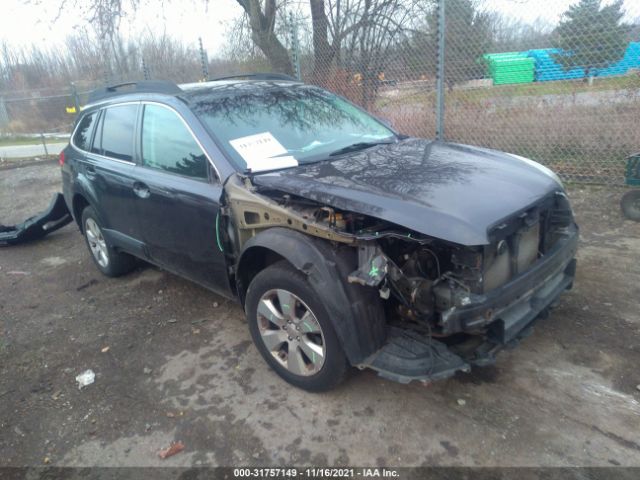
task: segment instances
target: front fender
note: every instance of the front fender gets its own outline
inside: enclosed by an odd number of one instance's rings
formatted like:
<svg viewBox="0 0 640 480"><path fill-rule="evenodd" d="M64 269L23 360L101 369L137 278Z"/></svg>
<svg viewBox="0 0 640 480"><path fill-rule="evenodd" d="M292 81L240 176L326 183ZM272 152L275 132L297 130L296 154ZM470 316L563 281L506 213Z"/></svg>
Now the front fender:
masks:
<svg viewBox="0 0 640 480"><path fill-rule="evenodd" d="M257 249L270 251L285 259L304 274L326 308L345 353L351 364L356 365L380 348L386 339L386 323L383 305L376 289L347 282L347 275L357 268L357 248L342 245L338 247L326 241L285 228L275 227L254 236L245 244L237 264L236 271L242 279L242 272L251 269L247 259L255 258L251 253ZM248 285L241 285L240 294L241 300Z"/></svg>

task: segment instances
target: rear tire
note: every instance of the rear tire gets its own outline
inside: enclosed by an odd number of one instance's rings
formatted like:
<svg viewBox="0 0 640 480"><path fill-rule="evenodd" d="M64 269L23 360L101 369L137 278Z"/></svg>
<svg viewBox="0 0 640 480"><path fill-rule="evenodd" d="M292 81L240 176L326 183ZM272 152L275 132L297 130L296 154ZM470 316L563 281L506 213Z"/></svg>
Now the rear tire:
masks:
<svg viewBox="0 0 640 480"><path fill-rule="evenodd" d="M100 222L92 207L86 207L82 213L82 229L88 249L95 264L102 273L109 277L117 277L128 273L134 269L137 263L136 258L128 254L116 251L109 243L102 233L102 227Z"/></svg>
<svg viewBox="0 0 640 480"><path fill-rule="evenodd" d="M635 189L627 192L622 196L621 203L621 208L624 215L628 219L636 221L640 221L640 189Z"/></svg>
<svg viewBox="0 0 640 480"><path fill-rule="evenodd" d="M245 309L251 335L256 346L267 363L282 379L295 386L313 393L333 389L345 379L349 370L349 365L332 323L324 306L304 275L286 262L278 262L259 272L252 281L247 291Z"/></svg>

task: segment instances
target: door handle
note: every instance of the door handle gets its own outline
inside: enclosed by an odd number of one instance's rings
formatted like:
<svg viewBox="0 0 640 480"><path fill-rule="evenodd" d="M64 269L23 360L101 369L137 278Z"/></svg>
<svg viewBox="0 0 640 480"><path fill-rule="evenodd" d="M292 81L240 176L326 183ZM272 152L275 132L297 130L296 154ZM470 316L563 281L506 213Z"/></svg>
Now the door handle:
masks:
<svg viewBox="0 0 640 480"><path fill-rule="evenodd" d="M149 187L145 184L141 182L134 182L133 186L133 190L136 195L140 198L145 199L149 197L150 195L150 191Z"/></svg>
<svg viewBox="0 0 640 480"><path fill-rule="evenodd" d="M91 180L95 179L96 175L95 167L93 165L89 164L87 164L85 170L87 178L88 178Z"/></svg>

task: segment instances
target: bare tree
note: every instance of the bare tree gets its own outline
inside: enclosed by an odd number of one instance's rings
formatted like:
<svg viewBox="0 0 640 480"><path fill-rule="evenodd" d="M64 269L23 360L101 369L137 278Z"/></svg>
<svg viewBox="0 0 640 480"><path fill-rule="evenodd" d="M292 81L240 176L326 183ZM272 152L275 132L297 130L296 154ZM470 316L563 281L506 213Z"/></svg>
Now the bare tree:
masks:
<svg viewBox="0 0 640 480"><path fill-rule="evenodd" d="M73 11L74 14L84 18L95 32L103 55L103 74L108 81L113 74L113 66L121 75L128 73L122 54L122 44L118 44L119 38L118 34L121 20L129 12L136 12L142 0L59 0L59 5L56 20L66 12ZM30 0L35 4L42 3L42 0Z"/></svg>
<svg viewBox="0 0 640 480"><path fill-rule="evenodd" d="M378 41L379 47L387 41L392 42L396 39L395 35L400 33L412 23L405 20L399 22L399 17L406 17L408 12L415 12L415 6L425 2L414 0L325 0L309 0L311 13L313 37L314 57L314 69L313 76L316 82L324 84L334 61L339 67L342 63L343 46L346 42L350 44L349 50L353 52L357 38L359 44L358 51L372 53L373 42Z"/></svg>
<svg viewBox="0 0 640 480"><path fill-rule="evenodd" d="M357 72L361 78L361 85L359 103L368 108L377 94L378 89L384 79L385 71L392 57L400 57L401 46L416 27L416 20L425 12L425 2L418 0L383 0L374 5L366 1L362 3L355 29L346 35L341 53L344 57L344 62Z"/></svg>
<svg viewBox="0 0 640 480"><path fill-rule="evenodd" d="M259 0L236 0L246 13L253 41L260 49L267 58L274 69L279 72L293 75L293 66L287 50L275 33L276 17L278 6L275 0L265 0L262 2Z"/></svg>

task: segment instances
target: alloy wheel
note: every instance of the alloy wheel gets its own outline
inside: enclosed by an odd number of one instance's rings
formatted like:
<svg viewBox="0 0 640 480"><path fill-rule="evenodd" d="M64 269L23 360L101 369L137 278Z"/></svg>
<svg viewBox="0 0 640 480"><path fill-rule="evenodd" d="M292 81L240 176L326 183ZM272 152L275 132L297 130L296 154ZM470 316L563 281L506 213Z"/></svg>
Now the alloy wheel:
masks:
<svg viewBox="0 0 640 480"><path fill-rule="evenodd" d="M85 225L85 231L90 250L96 261L101 267L106 268L109 263L108 249L102 233L96 222L91 218L87 218Z"/></svg>
<svg viewBox="0 0 640 480"><path fill-rule="evenodd" d="M282 366L294 375L307 376L312 375L320 371L324 363L326 353L324 336L320 325L316 317L307 305L296 295L284 289L268 290L259 300L257 310L257 316L258 326L262 341L270 353Z"/></svg>

